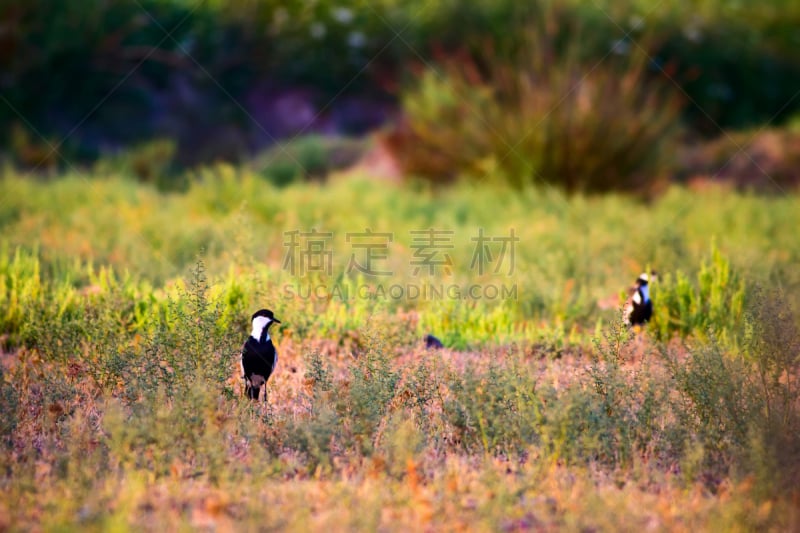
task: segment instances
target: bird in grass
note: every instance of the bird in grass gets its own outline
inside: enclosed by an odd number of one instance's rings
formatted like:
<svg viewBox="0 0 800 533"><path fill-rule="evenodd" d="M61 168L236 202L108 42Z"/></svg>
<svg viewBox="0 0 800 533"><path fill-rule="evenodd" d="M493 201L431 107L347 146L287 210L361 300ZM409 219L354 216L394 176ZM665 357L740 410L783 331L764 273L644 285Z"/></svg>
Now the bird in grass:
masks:
<svg viewBox="0 0 800 533"><path fill-rule="evenodd" d="M424 338L424 341L426 349L440 349L444 347L443 342L435 336L431 334L427 334Z"/></svg>
<svg viewBox="0 0 800 533"><path fill-rule="evenodd" d="M648 322L652 315L653 308L649 293L649 285L650 280L655 278L655 272L651 272L651 274L643 273L638 277L624 308L623 314L626 324L630 326L640 325Z"/></svg>
<svg viewBox="0 0 800 533"><path fill-rule="evenodd" d="M258 400L261 386L265 385L277 365L277 353L269 334L269 327L275 323L281 324L280 320L276 319L272 311L267 309L261 309L251 316L252 330L242 349L241 366L242 374L245 381L245 392L250 399Z"/></svg>

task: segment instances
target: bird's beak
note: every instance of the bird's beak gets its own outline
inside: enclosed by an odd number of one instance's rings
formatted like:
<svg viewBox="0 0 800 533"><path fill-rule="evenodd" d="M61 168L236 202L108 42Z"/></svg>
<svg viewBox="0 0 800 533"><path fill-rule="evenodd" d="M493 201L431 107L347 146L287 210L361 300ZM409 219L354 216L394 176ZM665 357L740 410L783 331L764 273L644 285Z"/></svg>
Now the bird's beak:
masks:
<svg viewBox="0 0 800 533"><path fill-rule="evenodd" d="M272 322L280 324L281 322L281 321L275 318L274 319L273 317Z"/></svg>

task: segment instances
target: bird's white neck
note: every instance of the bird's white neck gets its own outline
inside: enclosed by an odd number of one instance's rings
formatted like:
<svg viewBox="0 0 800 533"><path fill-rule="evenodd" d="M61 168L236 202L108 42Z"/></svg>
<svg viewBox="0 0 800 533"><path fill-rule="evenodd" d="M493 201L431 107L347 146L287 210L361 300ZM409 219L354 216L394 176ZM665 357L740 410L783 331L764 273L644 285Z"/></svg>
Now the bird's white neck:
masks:
<svg viewBox="0 0 800 533"><path fill-rule="evenodd" d="M259 316L254 319L252 323L252 327L251 336L256 339L260 341L263 330L268 327L272 320L266 317ZM264 340L271 340L268 331Z"/></svg>

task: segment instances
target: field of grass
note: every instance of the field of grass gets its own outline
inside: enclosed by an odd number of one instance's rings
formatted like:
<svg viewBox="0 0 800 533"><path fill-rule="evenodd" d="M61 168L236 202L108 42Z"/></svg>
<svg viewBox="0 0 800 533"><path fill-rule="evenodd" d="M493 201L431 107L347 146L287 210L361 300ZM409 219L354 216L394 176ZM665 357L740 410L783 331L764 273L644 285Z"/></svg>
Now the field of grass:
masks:
<svg viewBox="0 0 800 533"><path fill-rule="evenodd" d="M279 188L240 167L218 166L197 171L187 192L166 193L112 172L74 173L45 180L5 171L0 182L0 406L0 530L127 530L177 528L269 530L569 530L788 531L800 528L800 437L799 358L800 244L793 231L800 223L797 196L756 196L716 186L674 187L650 203L620 195L572 196L550 189L515 190L492 183L437 189L425 184L395 184L353 174ZM264 404L245 402L236 366L251 312L269 306L283 322L274 335L280 358ZM619 325L620 296L640 272L658 270L652 291L657 311L646 329L629 331ZM301 272L310 231L325 233L321 269ZM362 238L378 244L371 275L356 268L367 262ZM444 350L426 350L420 339L429 332L444 340ZM483 235L490 254L476 261L476 246ZM432 234L441 239L433 249L419 244ZM295 250L292 235L307 239Z"/></svg>

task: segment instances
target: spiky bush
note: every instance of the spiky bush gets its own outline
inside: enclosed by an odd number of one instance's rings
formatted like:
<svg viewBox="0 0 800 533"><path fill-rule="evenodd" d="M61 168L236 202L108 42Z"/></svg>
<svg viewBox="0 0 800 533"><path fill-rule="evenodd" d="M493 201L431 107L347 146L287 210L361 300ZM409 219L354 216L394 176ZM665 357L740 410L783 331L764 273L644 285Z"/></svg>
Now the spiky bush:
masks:
<svg viewBox="0 0 800 533"><path fill-rule="evenodd" d="M675 424L683 441L677 443L684 462L685 474L691 477L700 477L713 487L732 472L751 475L757 480L761 493L775 494L796 485L800 476L797 466L800 455L800 409L800 390L796 381L800 367L800 338L796 318L779 296L758 294L749 308L747 318L748 327L740 352L728 349L714 336L708 342L691 346L687 353L680 349L662 347L661 352L675 390L669 401Z"/></svg>
<svg viewBox="0 0 800 533"><path fill-rule="evenodd" d="M559 51L558 36L544 24L529 29L511 57L446 58L442 67L427 70L403 96L405 120L388 141L407 173L443 183L464 176L478 181L501 179L517 187L539 184L558 186L570 192L596 192L614 190L645 192L654 188L664 176L667 150L678 127L681 106L678 99L649 73L647 56L635 53L621 61L617 58L596 64L586 61L578 43L567 51Z"/></svg>
<svg viewBox="0 0 800 533"><path fill-rule="evenodd" d="M684 336L694 333L704 336L712 332L723 340L736 341L741 335L743 322L746 291L744 281L732 268L729 259L725 257L716 245L712 244L710 256L702 261L694 283L682 270L671 273L666 273L652 284L652 297L655 303L652 327L660 339L667 339L676 334Z"/></svg>

